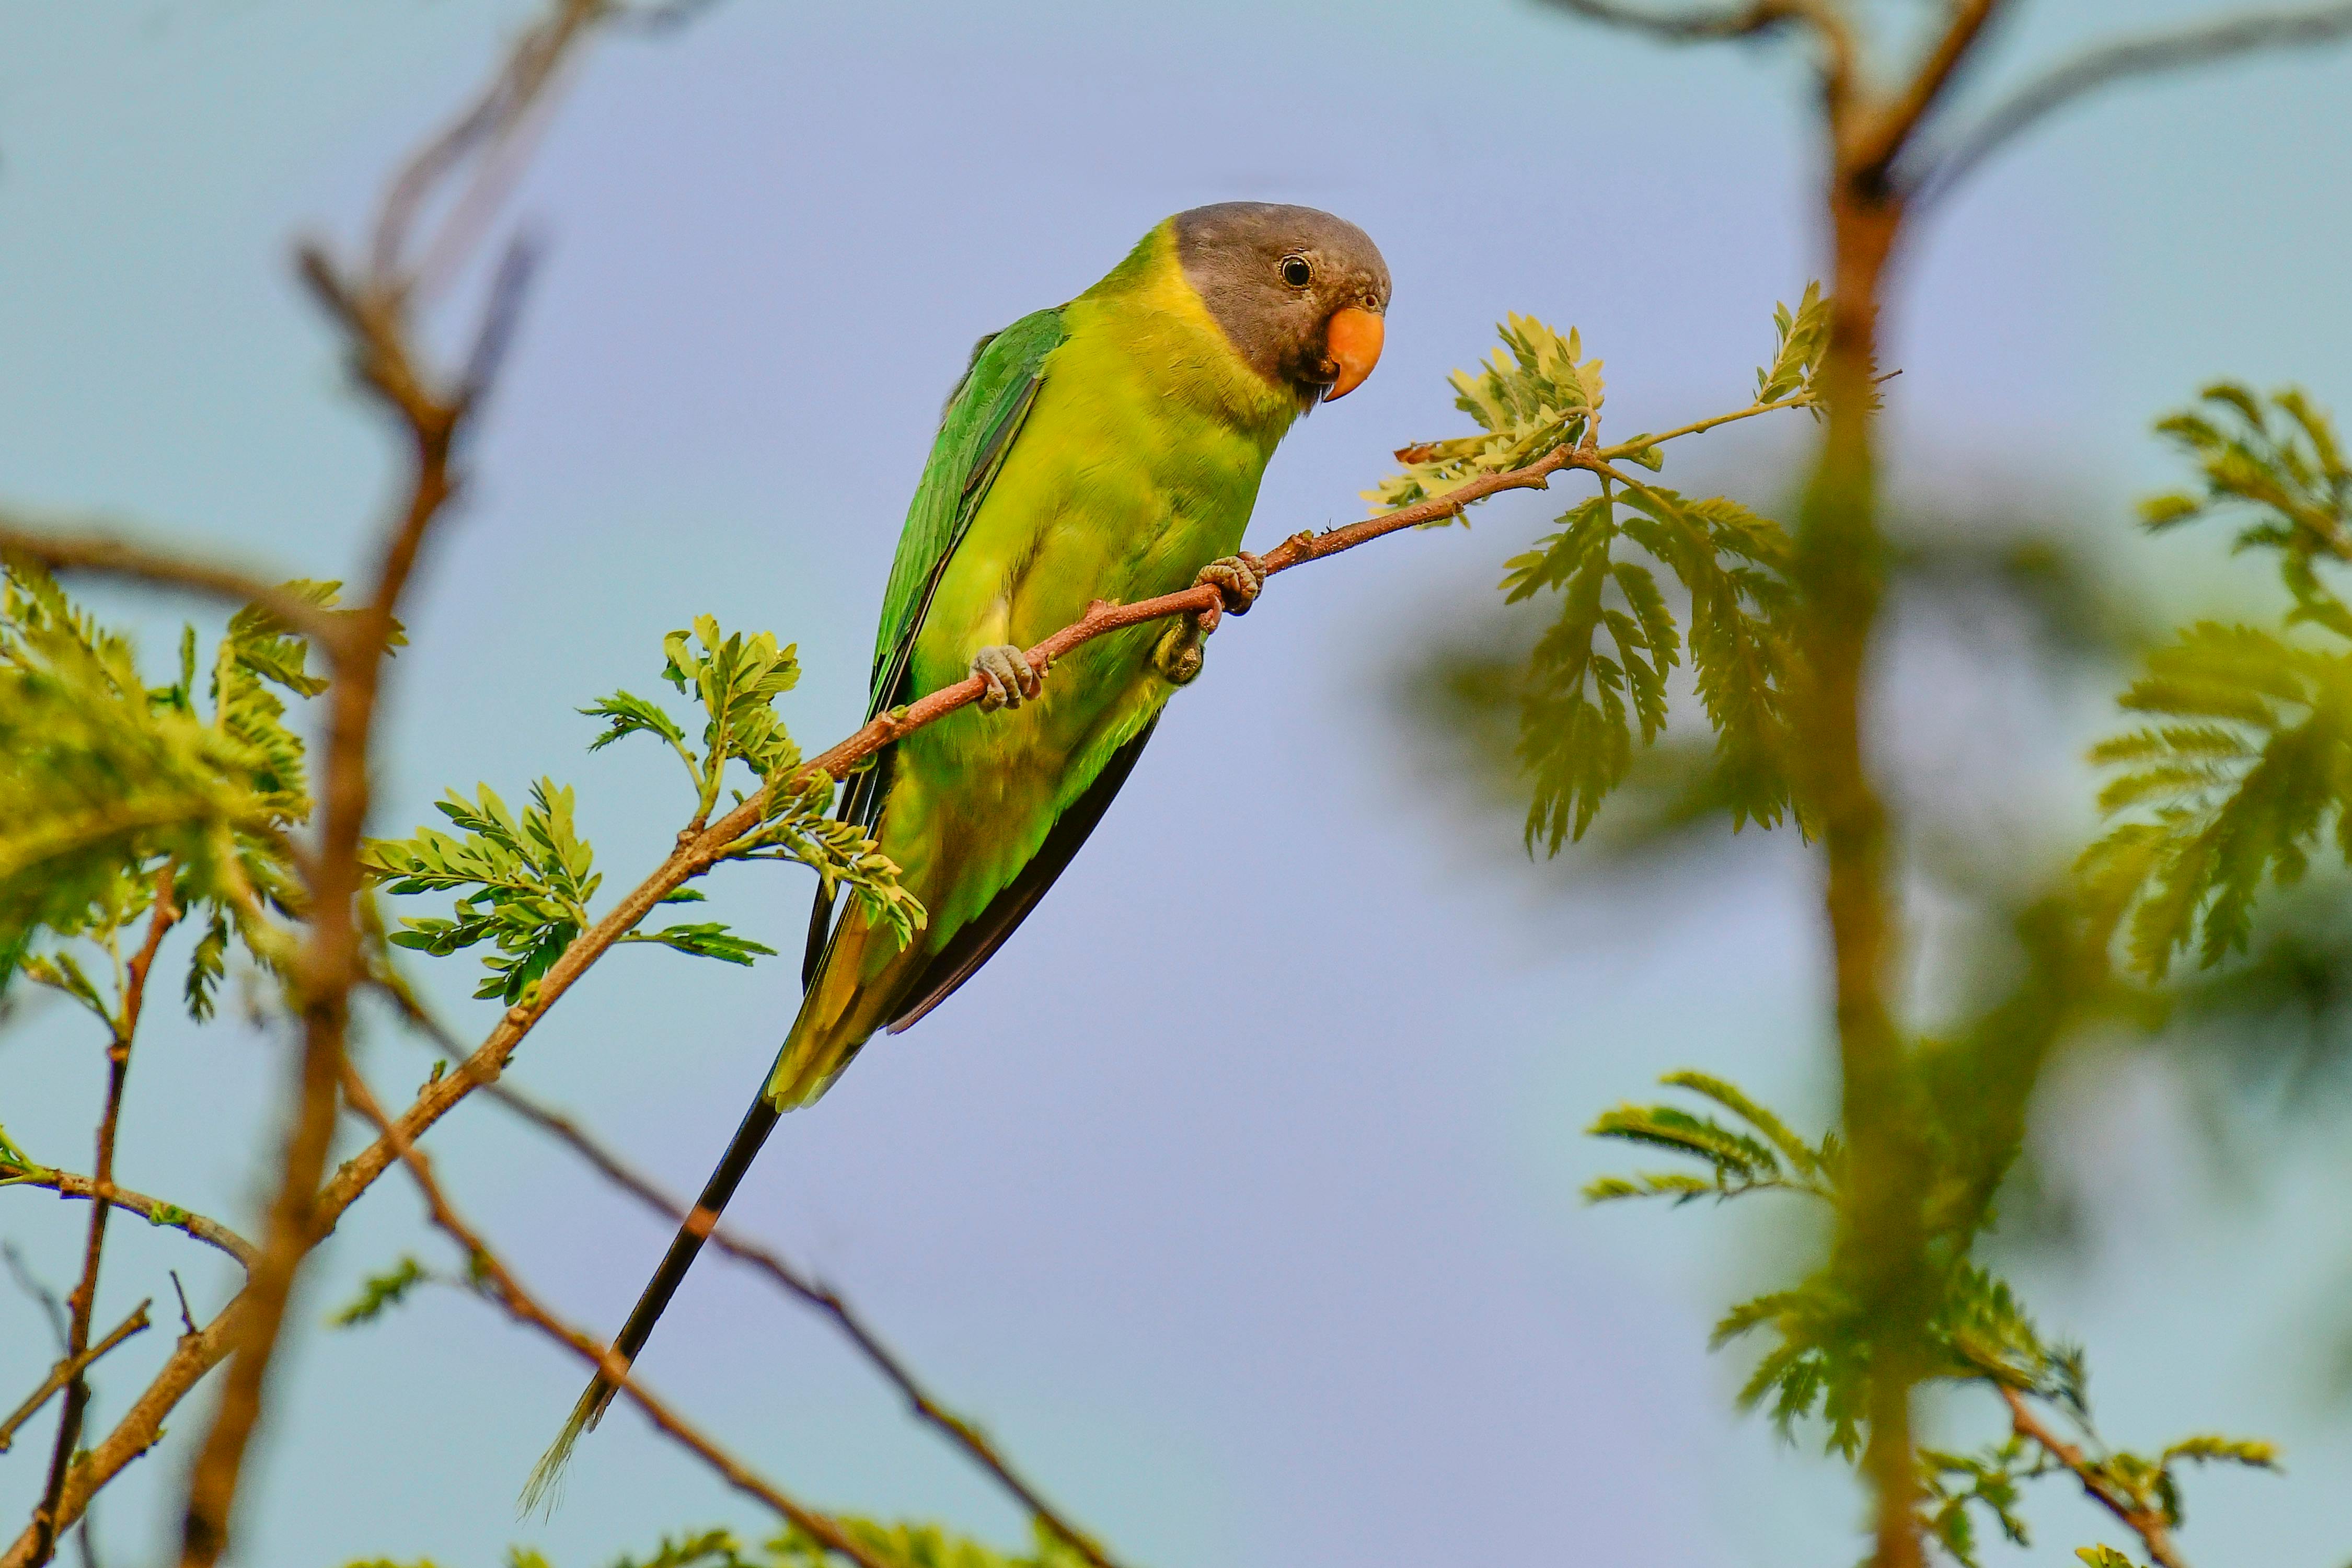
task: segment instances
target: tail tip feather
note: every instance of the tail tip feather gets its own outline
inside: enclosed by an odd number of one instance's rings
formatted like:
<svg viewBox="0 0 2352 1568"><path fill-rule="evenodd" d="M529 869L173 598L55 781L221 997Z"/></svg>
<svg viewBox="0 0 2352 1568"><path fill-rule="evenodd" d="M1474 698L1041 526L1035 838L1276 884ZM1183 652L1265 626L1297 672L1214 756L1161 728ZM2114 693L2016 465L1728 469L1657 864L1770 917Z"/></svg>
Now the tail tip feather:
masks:
<svg viewBox="0 0 2352 1568"><path fill-rule="evenodd" d="M595 1426L616 1390L601 1377L594 1379L577 1403L561 1434L538 1461L526 1482L519 1500L518 1516L551 1516L562 1503L566 1468L580 1437Z"/></svg>

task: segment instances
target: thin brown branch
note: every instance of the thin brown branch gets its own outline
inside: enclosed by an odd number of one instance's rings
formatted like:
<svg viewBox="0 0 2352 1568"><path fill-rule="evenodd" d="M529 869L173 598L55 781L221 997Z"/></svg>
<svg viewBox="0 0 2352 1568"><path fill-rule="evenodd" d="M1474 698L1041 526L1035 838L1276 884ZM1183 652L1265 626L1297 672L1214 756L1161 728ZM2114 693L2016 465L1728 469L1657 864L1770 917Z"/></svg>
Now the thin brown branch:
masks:
<svg viewBox="0 0 2352 1568"><path fill-rule="evenodd" d="M37 1278L26 1262L20 1250L13 1241L0 1241L0 1258L21 1289L39 1306L50 1322L54 1339L61 1354L67 1344L68 1318L63 1305L52 1289ZM0 1184L4 1184L14 1174L9 1178L0 1178Z"/></svg>
<svg viewBox="0 0 2352 1568"><path fill-rule="evenodd" d="M331 660L349 636L344 619L289 593L262 577L239 569L139 544L123 535L84 525L63 530L37 524L0 512L0 556L24 559L52 572L85 571L193 591L239 605L255 604L317 643Z"/></svg>
<svg viewBox="0 0 2352 1568"><path fill-rule="evenodd" d="M866 1568L891 1568L856 1542L831 1517L802 1504L747 1468L690 1426L630 1376L629 1367L606 1346L556 1318L523 1288L517 1277L457 1213L434 1175L429 1159L387 1117L357 1071L346 1064L341 1076L344 1092L352 1103L394 1147L424 1196L431 1221L460 1247L487 1295L512 1318L564 1345L619 1388L657 1428L699 1458L736 1489L756 1499L832 1551Z"/></svg>
<svg viewBox="0 0 2352 1568"><path fill-rule="evenodd" d="M166 1363L106 1438L91 1449L73 1468L57 1511L57 1529L61 1532L82 1517L90 1498L161 1440L169 1414L191 1392L198 1382L234 1350L242 1331L247 1298L242 1293L199 1331L183 1336ZM29 1524L0 1558L0 1568L29 1568L35 1532Z"/></svg>
<svg viewBox="0 0 2352 1568"><path fill-rule="evenodd" d="M1952 0L1950 21L1899 93L1867 114L1854 131L1842 161L1845 176L1884 184L1889 169L1973 50L2003 0Z"/></svg>
<svg viewBox="0 0 2352 1568"><path fill-rule="evenodd" d="M110 1183L102 1199L106 1205L138 1215L153 1225L175 1229L225 1253L249 1268L256 1256L252 1244L230 1227L166 1202ZM22 1186L56 1191L61 1198L91 1201L100 1199L100 1184L90 1177L58 1169L35 1166L19 1169L11 1167L0 1174L0 1187Z"/></svg>
<svg viewBox="0 0 2352 1568"><path fill-rule="evenodd" d="M0 1455L10 1450L16 1432L56 1394L80 1380L88 1368L125 1341L150 1326L148 1313L152 1300L142 1302L130 1316L100 1342L58 1363L42 1384L5 1418L0 1420Z"/></svg>
<svg viewBox="0 0 2352 1568"><path fill-rule="evenodd" d="M2067 1442L2039 1417L2022 1394L2003 1384L1994 1384L2010 1411L2014 1434L2037 1445L2075 1477L2086 1495L2139 1536L2150 1559L2161 1568L2189 1568L2171 1537L2170 1524L2162 1510L2117 1488L2079 1446Z"/></svg>
<svg viewBox="0 0 2352 1568"><path fill-rule="evenodd" d="M609 0L561 0L551 14L526 30L509 47L500 69L474 101L414 154L389 187L381 206L368 256L370 283L407 289L411 279L431 280L450 259L471 252L481 224L503 195L514 164L501 156L551 96L547 90L559 67L587 27L610 13ZM420 247L410 245L410 233L426 202L471 158L476 173L456 197L439 230Z"/></svg>
<svg viewBox="0 0 2352 1568"><path fill-rule="evenodd" d="M107 1050L108 1081L95 1142L96 1156L91 1183L95 1194L110 1194L120 1121L132 1048L142 1014L147 981L163 938L181 913L173 896L177 862L168 860L156 871L145 936L125 970ZM58 1535L58 1507L79 1442L91 1391L78 1370L69 1376L43 1497L34 1514L34 1568L47 1561ZM89 1346L111 1203L93 1202L86 1232L83 1267L78 1284L66 1300L69 1318L65 1361L80 1361Z"/></svg>
<svg viewBox="0 0 2352 1568"><path fill-rule="evenodd" d="M1742 5L1701 10L1664 12L1620 4L1615 0L1550 0L1554 4L1588 19L1646 34L1670 42L1695 42L1753 37L1799 18L1801 9L1790 0L1753 0Z"/></svg>
<svg viewBox="0 0 2352 1568"><path fill-rule="evenodd" d="M1617 0L1549 0L1554 5L1590 20L1642 33L1675 44L1756 37L1790 24L1801 24L1813 34L1822 51L1821 66L1822 92L1833 119L1842 120L1859 90L1860 47L1851 24L1833 0L1752 0L1744 5L1704 10L1664 12L1622 4Z"/></svg>
<svg viewBox="0 0 2352 1568"><path fill-rule="evenodd" d="M1726 425L1776 412L1813 406L1817 399L1810 393L1802 393L1768 403L1758 403L1747 408L1693 421L1663 432L1643 435L1601 450L1593 455L1601 461L1622 458L1650 447L1688 436L1706 433ZM1881 380L1889 379L1897 373L1890 373Z"/></svg>
<svg viewBox="0 0 2352 1568"><path fill-rule="evenodd" d="M2066 106L2102 89L2137 78L2186 68L2263 50L2313 47L2352 37L2352 5L2339 4L2314 8L2232 16L2165 33L2109 42L2055 66L1998 105L1949 148L1921 162L1917 173L1906 178L1915 202L1928 203L1940 198L2018 137Z"/></svg>
<svg viewBox="0 0 2352 1568"><path fill-rule="evenodd" d="M1601 458L1624 456L1648 442L1609 448L1600 454L1564 445L1521 468L1479 478L1433 499L1319 533L1294 533L1262 558L1267 576L1342 552L1393 532L1460 514L1468 505L1509 489L1546 488L1551 475L1566 468L1590 468ZM1078 646L1118 630L1172 616L1197 616L1213 630L1222 613L1222 597L1215 586L1203 584L1125 605L1097 600L1086 616L1026 650L1028 663L1042 673ZM975 676L933 691L913 704L887 712L804 764L803 774L824 770L838 779L882 748L980 700L986 683ZM760 805L754 799L709 827L700 840L710 858L758 825Z"/></svg>
<svg viewBox="0 0 2352 1568"><path fill-rule="evenodd" d="M980 1428L940 1403L836 1291L809 1278L774 1249L742 1237L723 1221L707 1237L710 1247L761 1273L797 1300L827 1315L866 1359L905 1398L912 1413L959 1446L1035 1517L1097 1568L1119 1568L1097 1542L1065 1519L1012 1464ZM576 1121L502 1080L485 1090L502 1108L568 1147L609 1182L673 1224L684 1224L688 1210ZM385 985L407 1020L455 1059L464 1056L463 1047L404 985Z"/></svg>

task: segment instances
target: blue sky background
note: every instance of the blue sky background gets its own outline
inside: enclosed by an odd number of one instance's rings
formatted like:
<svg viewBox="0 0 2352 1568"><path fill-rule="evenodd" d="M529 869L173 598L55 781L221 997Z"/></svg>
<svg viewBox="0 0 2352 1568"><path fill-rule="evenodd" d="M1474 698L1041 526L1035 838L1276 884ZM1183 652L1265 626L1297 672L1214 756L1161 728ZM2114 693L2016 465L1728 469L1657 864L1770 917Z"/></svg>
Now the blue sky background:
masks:
<svg viewBox="0 0 2352 1568"><path fill-rule="evenodd" d="M1223 635L1097 837L1014 944L917 1033L877 1045L817 1111L787 1122L733 1213L821 1270L1071 1510L1139 1564L1345 1565L1416 1560L1768 1564L1851 1561L1860 1505L1847 1479L1731 1412L1739 1363L1705 1352L1706 1328L1767 1250L1727 1215L1587 1212L1575 1191L1607 1158L1575 1130L1675 1066L1706 1065L1802 1111L1824 1105L1819 940L1804 858L1769 841L1672 878L1529 867L1397 720L1392 684L1449 607L1475 602L1546 514L1531 497L1297 575ZM1383 245L1398 283L1381 373L1291 437L1266 479L1255 541L1353 517L1391 447L1455 427L1442 374L1482 353L1507 309L1578 324L1610 366L1613 424L1655 427L1732 405L1815 261L1802 70L1786 50L1661 51L1514 3L787 6L735 0L677 37L604 45L553 123L515 207L550 243L520 342L476 453L474 489L425 563L392 693L378 827L404 830L446 784L569 780L611 879L652 863L688 808L655 750L583 754L590 698L655 686L660 635L701 612L799 641L808 675L789 718L820 744L859 713L874 603L940 398L976 335L1085 287L1166 212L1234 196L1309 202L1353 217ZM428 0L11 3L0 15L0 493L315 576L351 572L394 481L377 420L342 394L331 342L289 277L289 236L351 237L395 156L472 86L526 6ZM2152 548L2127 529L2129 499L2169 477L2148 419L2222 373L2352 405L2352 297L2344 290L2352 51L2126 89L2050 126L1923 226L1892 327L1897 489L1958 510L2018 500L2071 511L2126 576L2210 578L2213 540ZM2308 1346L2347 1267L2342 1138L2287 1131L2251 1174L2217 1173L2160 1067L2114 1064L2062 1079L2040 1135L2095 1218L2078 1261L2022 1266L2044 1323L2089 1342L2109 1436L2142 1444L2210 1426L2282 1438L2288 1477L2198 1477L2184 1544L2199 1563L2334 1568L2352 1549L2352 1440ZM290 1371L241 1521L244 1563L318 1565L377 1555L481 1565L524 1540L572 1568L689 1524L763 1521L626 1414L585 1444L562 1512L518 1525L512 1498L582 1382L573 1363L469 1300L439 1294L357 1334L314 1329L362 1273L440 1247L395 1180L352 1213L308 1279ZM716 1262L698 1270L640 1365L650 1381L772 1477L823 1505L945 1518L1009 1542L1017 1520L817 1323ZM787 962L743 973L646 950L615 955L535 1034L514 1070L681 1189L698 1182L761 1074L796 996ZM121 1163L128 1184L249 1224L271 1154L281 1037L160 1017L140 1047ZM665 1238L566 1157L479 1106L434 1133L446 1177L528 1279L579 1320L616 1324ZM2056 787L2075 826L2087 792L2061 722L1997 727L1974 672L1923 654L1890 677L1931 684L1930 720L1889 739L1889 768L1964 773L1981 801ZM63 1008L26 1008L0 1040L0 1120L36 1157L81 1166L102 1074L98 1041ZM100 1508L110 1563L161 1552L202 1398ZM2087 0L2024 7L1970 97L2084 38L2198 8ZM179 1270L205 1311L233 1289L226 1263L126 1224L98 1310L110 1322ZM805 878L756 868L711 887L722 915L786 948L804 919ZM1802 430L1717 436L1685 473L1769 497ZM64 1288L82 1211L12 1193L0 1226ZM52 1353L30 1303L0 1291L0 1390L31 1386ZM158 1331L108 1361L98 1415L110 1422L169 1346ZM2031 1563L2065 1563L2102 1521L2053 1493ZM0 1514L30 1508L47 1445L0 1457ZM381 1084L413 1084L426 1058L380 1027L366 1047ZM468 1034L491 1017L456 963L426 977ZM1958 1401L1938 1417L1952 1442L1992 1435L1992 1410ZM163 658L175 609L114 599Z"/></svg>

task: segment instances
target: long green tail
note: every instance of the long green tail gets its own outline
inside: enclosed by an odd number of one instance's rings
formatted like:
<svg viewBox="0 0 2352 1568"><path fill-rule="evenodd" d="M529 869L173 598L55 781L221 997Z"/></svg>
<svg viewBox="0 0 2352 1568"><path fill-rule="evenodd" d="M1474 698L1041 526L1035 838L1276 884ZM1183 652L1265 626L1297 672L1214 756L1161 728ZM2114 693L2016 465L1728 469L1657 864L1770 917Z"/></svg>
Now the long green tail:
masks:
<svg viewBox="0 0 2352 1568"><path fill-rule="evenodd" d="M762 1086L611 1349L625 1363L633 1363L782 1113L812 1103L821 1097L879 1022L888 981L878 986L857 984L861 957L869 929L862 912L854 909L835 927L787 1037ZM580 1436L595 1426L619 1390L600 1370L576 1404L563 1430L534 1468L520 1497L523 1512L549 1507L559 1498L562 1474Z"/></svg>

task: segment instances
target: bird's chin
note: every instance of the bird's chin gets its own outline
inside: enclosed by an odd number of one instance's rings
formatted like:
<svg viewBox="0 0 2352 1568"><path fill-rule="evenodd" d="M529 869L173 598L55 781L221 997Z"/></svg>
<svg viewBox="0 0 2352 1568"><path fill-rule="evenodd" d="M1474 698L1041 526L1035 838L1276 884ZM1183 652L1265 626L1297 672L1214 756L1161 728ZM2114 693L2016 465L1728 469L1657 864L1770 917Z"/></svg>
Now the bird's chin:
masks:
<svg viewBox="0 0 2352 1568"><path fill-rule="evenodd" d="M1337 384L1334 380L1300 380L1293 383L1293 392L1299 407L1301 417L1310 416L1318 405L1328 399L1332 387Z"/></svg>

